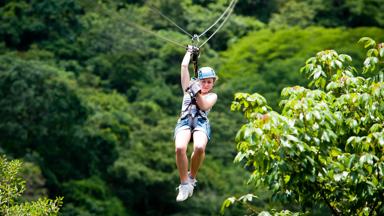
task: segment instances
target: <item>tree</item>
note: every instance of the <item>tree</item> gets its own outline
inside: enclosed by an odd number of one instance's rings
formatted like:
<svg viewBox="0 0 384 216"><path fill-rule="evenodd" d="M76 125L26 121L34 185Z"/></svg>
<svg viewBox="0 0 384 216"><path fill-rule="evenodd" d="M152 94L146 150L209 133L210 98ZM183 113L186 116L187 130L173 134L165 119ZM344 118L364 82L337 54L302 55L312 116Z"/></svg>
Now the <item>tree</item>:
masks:
<svg viewBox="0 0 384 216"><path fill-rule="evenodd" d="M333 215L382 215L384 211L384 151L384 82L376 79L362 77L358 70L350 65L352 58L347 55L339 54L333 50L327 50L318 53L307 61L301 71L313 80L309 84L313 89L296 86L283 89L282 94L285 99L280 102L282 109L281 114L274 111L268 106L265 98L258 94L237 93L232 106L232 110L241 110L244 114L248 121L238 132L236 139L238 152L235 161L244 163L246 167L253 171L249 181L257 187L265 183L274 192L273 197L277 199L299 203L302 211L306 211L310 207L317 203L327 206ZM365 60L375 64L365 64L366 70L379 72L384 60L384 49L381 44L376 45L372 39L366 38L361 40L376 53L377 61Z"/></svg>
<svg viewBox="0 0 384 216"><path fill-rule="evenodd" d="M76 91L76 85L70 74L49 65L36 61L28 61L10 57L1 56L0 79L1 88L0 89L0 104L2 108L0 112L1 119L0 124L0 130L1 134L0 141L5 151L10 155L17 157L23 157L27 154L38 153L33 155L38 160L45 176L50 180L47 184L57 183L57 179L66 179L69 175L78 176L88 175L94 163L90 159L94 154L90 151L83 151L89 148L90 144L84 141L84 136L80 128L85 121L87 115L87 111ZM61 161L56 159L61 157ZM62 155L63 150L66 154Z"/></svg>
<svg viewBox="0 0 384 216"><path fill-rule="evenodd" d="M0 5L0 39L5 42L7 46L23 50L28 49L31 44L36 42L40 42L48 39L52 43L50 46L62 51L61 55L65 55L65 49L60 47L73 43L76 34L81 28L79 17L84 13L84 9L80 5L78 0L60 1L24 1L8 1Z"/></svg>
<svg viewBox="0 0 384 216"><path fill-rule="evenodd" d="M67 203L62 209L62 215L103 215L108 216L123 215L127 215L126 210L122 204L122 201L112 194L107 184L107 182L101 179L96 176L92 176L91 178L87 179L76 180L72 180L63 184L63 191L65 191L65 202Z"/></svg>
<svg viewBox="0 0 384 216"><path fill-rule="evenodd" d="M282 2L282 0L244 0L242 1L238 1L235 11L240 14L242 14L248 16L254 16L264 22L268 22L272 13L277 11L279 7L280 2Z"/></svg>
<svg viewBox="0 0 384 216"><path fill-rule="evenodd" d="M368 26L373 26L382 27L384 23L384 18L381 12L384 8L384 7L380 0L304 0L291 0L287 1L282 1L278 4L276 6L278 10L274 14L273 12L269 23L272 28L278 28L292 26L308 26L308 24L313 24L328 27L332 27L347 26L351 27Z"/></svg>
<svg viewBox="0 0 384 216"><path fill-rule="evenodd" d="M57 198L53 200L46 198L40 198L36 201L24 202L20 203L19 199L23 193L26 189L25 187L26 183L20 176L20 171L22 167L22 162L18 160L13 160L9 161L3 154L0 158L0 214L6 216L19 215L17 216L38 215L47 215L51 216L58 215L59 210L62 204L62 198Z"/></svg>
<svg viewBox="0 0 384 216"><path fill-rule="evenodd" d="M314 10L308 2L299 2L292 0L287 2L279 9L279 13L277 13L273 14L271 19L269 23L269 26L273 29L279 29L290 26L294 26L307 27L313 24L313 19L315 15L315 11Z"/></svg>
<svg viewBox="0 0 384 216"><path fill-rule="evenodd" d="M275 110L279 110L278 102L281 90L286 87L292 85L306 85L307 81L299 72L301 66L303 61L312 55L325 47L333 47L352 56L354 59L359 61L364 59L364 54L353 44L349 41L354 41L364 36L374 37L378 39L384 36L384 30L376 28L340 29L342 28L327 29L318 27L310 27L305 29L293 28L278 31L274 32L270 30L263 30L251 33L234 44L226 51L222 53L222 64L218 71L221 81L218 83L225 83L225 85L219 87L221 91L232 93L233 92L257 92L261 94L268 100L271 107ZM357 69L363 67L356 62L352 62ZM228 99L228 106L232 102Z"/></svg>

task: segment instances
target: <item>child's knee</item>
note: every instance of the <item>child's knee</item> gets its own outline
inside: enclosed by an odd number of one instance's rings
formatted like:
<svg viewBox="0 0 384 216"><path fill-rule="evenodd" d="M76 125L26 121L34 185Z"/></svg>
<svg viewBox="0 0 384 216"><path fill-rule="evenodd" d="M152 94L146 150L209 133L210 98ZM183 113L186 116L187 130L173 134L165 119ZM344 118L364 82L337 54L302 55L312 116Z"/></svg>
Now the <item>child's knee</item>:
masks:
<svg viewBox="0 0 384 216"><path fill-rule="evenodd" d="M205 153L205 147L202 145L198 145L194 147L194 154L201 154Z"/></svg>
<svg viewBox="0 0 384 216"><path fill-rule="evenodd" d="M183 146L176 146L175 148L175 152L178 154L186 154L186 152L187 148Z"/></svg>

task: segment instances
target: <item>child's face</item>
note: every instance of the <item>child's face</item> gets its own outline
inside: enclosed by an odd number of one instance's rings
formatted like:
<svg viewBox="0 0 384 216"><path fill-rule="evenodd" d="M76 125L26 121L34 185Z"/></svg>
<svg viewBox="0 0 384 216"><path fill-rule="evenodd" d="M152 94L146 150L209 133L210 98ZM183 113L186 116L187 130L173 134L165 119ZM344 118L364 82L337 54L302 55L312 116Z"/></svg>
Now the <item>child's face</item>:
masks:
<svg viewBox="0 0 384 216"><path fill-rule="evenodd" d="M201 90L201 91L203 94L207 93L213 88L214 84L214 79L212 78L208 78L200 80Z"/></svg>

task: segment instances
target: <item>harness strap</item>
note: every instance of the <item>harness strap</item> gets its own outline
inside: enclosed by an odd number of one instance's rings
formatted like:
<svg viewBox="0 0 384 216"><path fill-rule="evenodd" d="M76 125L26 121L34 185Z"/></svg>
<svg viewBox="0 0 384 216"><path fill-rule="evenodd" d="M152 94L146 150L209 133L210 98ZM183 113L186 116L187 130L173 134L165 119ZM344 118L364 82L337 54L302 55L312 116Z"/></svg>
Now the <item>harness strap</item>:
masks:
<svg viewBox="0 0 384 216"><path fill-rule="evenodd" d="M207 117L205 111L202 111L199 107L196 101L196 98L192 97L194 98L191 98L191 101L185 109L185 110L182 111L182 115L183 114L187 111L188 111L188 114L186 114L192 116L191 109L189 108L193 105L195 105L197 110L197 114L195 115L200 115L202 117ZM202 115L201 112L204 112L205 114L205 116Z"/></svg>

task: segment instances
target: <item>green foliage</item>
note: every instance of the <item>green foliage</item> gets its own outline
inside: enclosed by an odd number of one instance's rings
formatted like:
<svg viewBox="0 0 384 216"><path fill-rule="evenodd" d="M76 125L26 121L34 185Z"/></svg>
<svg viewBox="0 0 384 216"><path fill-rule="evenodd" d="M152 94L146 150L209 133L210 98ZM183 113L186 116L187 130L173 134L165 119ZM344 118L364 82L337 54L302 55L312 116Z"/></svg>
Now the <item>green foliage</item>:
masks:
<svg viewBox="0 0 384 216"><path fill-rule="evenodd" d="M42 215L50 215L48 216L58 215L59 209L59 208L62 204L62 199L58 198L55 200L50 200L46 198L41 198L36 201L30 202L26 202L19 205L16 205L9 208L8 212L5 213L5 216L10 215L14 215L27 216L31 215L35 216Z"/></svg>
<svg viewBox="0 0 384 216"><path fill-rule="evenodd" d="M109 94L96 91L91 88L89 89L83 89L81 92L81 98L85 106L89 112L87 119L82 126L83 137L85 140L86 146L91 155L89 155L88 161L88 173L102 175L106 175L108 169L118 157L118 147L129 147L132 129L137 125L137 120L133 115L131 108L124 97L115 92L109 93Z"/></svg>
<svg viewBox="0 0 384 216"><path fill-rule="evenodd" d="M26 187L22 198L29 201L36 200L40 197L45 196L47 196L48 193L47 188L45 188L46 179L45 179L39 166L33 163L29 162L24 162L22 167L20 171L21 174L23 179L29 179L26 183Z"/></svg>
<svg viewBox="0 0 384 216"><path fill-rule="evenodd" d="M218 215L219 205L227 194L244 194L241 177L245 172L231 163L236 153L232 142L237 129L243 121L240 113L227 113L234 91L258 91L264 94L273 108L277 107L278 91L289 85L306 83L297 72L301 63L313 53L332 46L359 60L364 58L348 43L366 35L378 40L383 34L381 30L364 28L355 30L310 28L306 30L293 29L273 32L265 29L272 14L288 19L287 25L293 25L299 20L302 27L312 23L328 26L359 26L364 24L381 26L381 6L375 1L324 1L243 0L238 2L235 11L225 25L201 50L200 66L214 66L221 78L216 89L220 98L210 116L213 131L212 139L207 148L207 159L199 175L199 186L192 199L180 205L173 202L176 194L174 189L178 183L174 160L173 129L179 111L182 93L180 89L180 62L185 50L159 39L154 34L185 44L190 43L190 38L161 16L148 8L150 3L190 33L201 33L215 21L228 5L229 1L194 0L110 1L74 0L66 1L7 0L0 3L0 151L19 158L24 157L40 167L28 163L28 169L23 175L29 179L27 195L22 198L33 199L47 193L66 197L62 215L101 215L110 214L125 215ZM259 198L253 200L258 209L277 208L275 203L268 198L270 193L263 188L255 193ZM374 60L381 49L372 46L364 78L381 70L382 64ZM245 215L245 211L236 207L226 212L230 215ZM224 62L217 51L226 50L229 45L229 50L224 52ZM206 39L216 28L212 28L201 40ZM149 196L154 193L164 196Z"/></svg>
<svg viewBox="0 0 384 216"><path fill-rule="evenodd" d="M223 94L227 95L226 91L233 92L252 92L256 91L264 95L275 110L279 110L278 101L281 90L285 87L298 84L303 85L308 83L299 72L303 62L307 59L314 53L327 47L333 47L338 50L348 53L351 57L358 61L362 61L364 58L360 51L350 44L351 40L356 41L364 35L376 38L384 37L384 33L381 29L373 28L343 29L327 29L316 27L312 27L305 29L294 28L274 32L269 30L263 30L250 34L231 46L231 48L223 53L222 64L218 71L221 78L219 85L222 81L225 85L219 87ZM361 65L353 63L356 68L361 68ZM230 100L225 101L229 106Z"/></svg>
<svg viewBox="0 0 384 216"><path fill-rule="evenodd" d="M21 196L21 195L25 189L25 182L18 174L21 166L21 162L17 160L11 161L9 162L3 154L0 158L1 178L1 185L0 183L1 189L1 197L0 202L2 210L3 213L8 205L13 205L16 201L17 197Z"/></svg>
<svg viewBox="0 0 384 216"><path fill-rule="evenodd" d="M0 211L1 215L8 216L18 215L22 216L33 215L31 216L46 215L52 216L57 215L62 204L62 198L56 198L55 200L51 200L47 198L40 198L36 201L24 202L19 202L20 197L25 190L25 181L20 176L20 171L22 167L22 163L18 160L13 160L9 161L3 154L0 158Z"/></svg>
<svg viewBox="0 0 384 216"><path fill-rule="evenodd" d="M78 5L79 1L74 0L52 1L28 1L22 0L24 1L5 1L0 8L0 35L1 41L5 41L8 46L20 49L27 49L29 45L35 42L40 42L44 39L60 39L50 45L51 48L55 47L55 49L62 50L59 46L64 45L69 42L73 42L73 39L76 33L81 27L78 18L83 12L82 8Z"/></svg>
<svg viewBox="0 0 384 216"><path fill-rule="evenodd" d="M249 181L258 186L266 183L273 192L276 199L299 202L303 210L317 202L327 206L334 215L379 215L383 214L383 174L384 118L384 83L358 76L357 71L349 65L350 57L346 55L340 55L332 50L318 52L316 57L309 59L303 68L303 72L311 78L313 84L316 89L312 90L297 86L285 88L282 93L285 99L281 101L282 110L281 114L270 109L267 105L266 100L260 95L236 94L231 110L242 110L249 123L242 126L236 137L238 152L235 161L242 162L253 171Z"/></svg>
<svg viewBox="0 0 384 216"><path fill-rule="evenodd" d="M301 71L308 75L308 77L313 80L309 84L310 87L313 86L320 89L325 89L327 83L330 82L334 73L340 74L341 73L345 73L350 76L352 76L355 69L347 65L349 63L353 60L350 56L343 54L339 55L336 51L332 50L328 50L317 53L316 57L309 58L306 63L305 67L303 67Z"/></svg>
<svg viewBox="0 0 384 216"><path fill-rule="evenodd" d="M51 191L57 191L64 180L75 178L83 178L95 174L105 176L108 168L116 158L118 146L128 146L131 127L135 121L124 98L115 94L106 95L98 92L93 89L78 90L75 81L66 73L35 61L24 61L15 58L11 59L3 57L2 61L1 80L2 85L1 92L2 98L0 102L2 106L1 112L2 120L0 124L2 135L2 147L13 155L22 156L27 153L41 166L43 173L47 180L47 186Z"/></svg>
<svg viewBox="0 0 384 216"><path fill-rule="evenodd" d="M75 91L76 86L71 78L69 74L47 65L34 61L25 61L15 58L1 57L0 81L1 85L0 93L1 97L0 102L2 108L0 111L2 118L0 125L1 137L1 141L5 150L15 156L20 157L27 153L31 153L36 150L39 156L43 157L44 171L49 172L54 171L55 175L50 177L62 179L69 173L74 176L81 176L89 171L89 161L83 151L79 151L79 147L85 147L81 139L81 134L77 133L79 126L85 121L86 110L81 104L80 99ZM84 169L72 169L75 163L83 160L88 162L81 163L85 165ZM67 152L66 156L60 154L64 150ZM60 157L63 160L56 160ZM67 165L72 163L72 167Z"/></svg>
<svg viewBox="0 0 384 216"><path fill-rule="evenodd" d="M46 65L41 65L37 62L31 61L23 61L13 58L5 57L1 57L2 66L1 69L1 102L2 108L1 113L3 117L1 127L2 132L5 140L3 141L5 148L15 148L14 152L22 152L28 150L24 146L29 144L25 140L31 137L38 140L40 136L46 135L50 130L55 130L51 126L55 124L65 129L67 121L63 119L71 119L70 121L76 122L81 121L80 115L82 110L73 110L65 115L54 117L56 111L67 111L71 105L67 103L80 103L72 94L71 84L67 79L68 75L62 73ZM39 125L28 129L27 125ZM25 122L23 124L17 123L21 121Z"/></svg>
<svg viewBox="0 0 384 216"><path fill-rule="evenodd" d="M272 15L269 23L271 27L278 29L293 26L300 26L305 27L311 24L327 27L333 27L346 26L350 27L367 26L372 26L383 27L384 21L381 11L384 9L380 0L345 0L341 1L325 0L292 0L288 1L280 1L276 14L274 11L269 11Z"/></svg>
<svg viewBox="0 0 384 216"><path fill-rule="evenodd" d="M266 211L261 211L257 208L256 208L252 202L254 199L258 199L258 197L252 194L248 194L241 196L238 198L234 197L230 197L226 199L223 203L220 211L221 215L224 215L227 209L235 204L239 204L248 210L247 215L267 216L272 216L270 215L279 216L294 216L307 215L309 214L305 213L292 212L288 210L281 210L280 212L275 209L271 209L270 212Z"/></svg>
<svg viewBox="0 0 384 216"><path fill-rule="evenodd" d="M92 178L79 180L74 180L67 182L63 184L63 191L67 194L64 201L70 203L63 208L63 214L68 215L103 215L107 216L118 215L127 215L121 201L116 197L112 195L108 188L105 181L95 176L90 177ZM74 206L81 206L81 208L77 208Z"/></svg>
<svg viewBox="0 0 384 216"><path fill-rule="evenodd" d="M313 20L315 16L315 11L313 7L306 1L300 1L298 2L294 0L290 0L285 3L279 10L279 12L272 15L269 25L272 29L282 29L286 27L293 26L307 27L313 24Z"/></svg>
<svg viewBox="0 0 384 216"><path fill-rule="evenodd" d="M383 11L384 7L381 1L379 0L360 0L354 1L350 0L346 0L344 4L348 9L349 14L350 14L348 19L347 20L348 22L351 26L364 25L368 26L375 25L382 27L383 27L384 23L384 18L382 14L378 11Z"/></svg>
<svg viewBox="0 0 384 216"><path fill-rule="evenodd" d="M364 37L359 40L360 43L364 43L364 48L369 48L367 52L367 57L364 62L364 64L363 73L375 80L378 81L384 81L384 43L378 44L372 39L368 37Z"/></svg>
<svg viewBox="0 0 384 216"><path fill-rule="evenodd" d="M271 14L277 11L279 7L279 2L281 2L281 0L272 0L268 1L260 0L241 0L243 1L238 1L235 11L240 14L243 14L247 16L254 16L264 22L268 22L269 18L270 18Z"/></svg>

